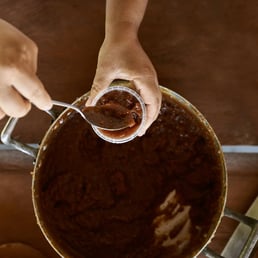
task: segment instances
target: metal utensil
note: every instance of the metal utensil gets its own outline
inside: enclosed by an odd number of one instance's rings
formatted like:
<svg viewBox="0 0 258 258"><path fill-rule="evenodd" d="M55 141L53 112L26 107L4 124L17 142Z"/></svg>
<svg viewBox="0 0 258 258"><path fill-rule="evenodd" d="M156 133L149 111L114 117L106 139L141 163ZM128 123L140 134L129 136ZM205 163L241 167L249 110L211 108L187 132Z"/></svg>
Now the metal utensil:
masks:
<svg viewBox="0 0 258 258"><path fill-rule="evenodd" d="M83 119L84 119L90 124L104 130L114 131L119 130L125 129L125 128L133 126L135 122L131 113L126 113L126 108L122 107L123 106L113 104L111 107L111 105L103 106L93 106L85 107L82 112L82 110L75 106L67 103L54 100L52 100L53 105L55 105L73 109L74 110L80 114ZM119 113L119 112L124 114L118 117ZM117 111L115 110L118 109Z"/></svg>

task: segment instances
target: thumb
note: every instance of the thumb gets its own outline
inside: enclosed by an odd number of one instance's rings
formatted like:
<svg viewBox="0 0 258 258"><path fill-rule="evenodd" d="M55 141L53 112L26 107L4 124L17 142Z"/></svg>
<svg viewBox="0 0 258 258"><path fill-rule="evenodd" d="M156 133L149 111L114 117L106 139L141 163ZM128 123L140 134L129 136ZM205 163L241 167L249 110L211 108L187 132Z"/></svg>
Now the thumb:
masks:
<svg viewBox="0 0 258 258"><path fill-rule="evenodd" d="M14 74L12 83L18 92L28 100L31 102L40 109L45 110L50 109L52 106L51 98L50 97L39 78L38 78L36 74L18 70Z"/></svg>
<svg viewBox="0 0 258 258"><path fill-rule="evenodd" d="M105 89L112 83L113 79L111 76L100 76L97 74L96 73L91 89L90 94L86 103L86 106L90 106L95 98L98 94L100 92Z"/></svg>

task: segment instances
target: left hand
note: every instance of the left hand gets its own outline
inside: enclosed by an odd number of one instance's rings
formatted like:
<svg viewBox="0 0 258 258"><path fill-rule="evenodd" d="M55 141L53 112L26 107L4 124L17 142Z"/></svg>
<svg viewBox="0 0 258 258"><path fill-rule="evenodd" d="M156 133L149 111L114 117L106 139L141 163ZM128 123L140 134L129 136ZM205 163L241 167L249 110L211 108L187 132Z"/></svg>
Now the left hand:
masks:
<svg viewBox="0 0 258 258"><path fill-rule="evenodd" d="M121 37L119 40L105 39L99 53L97 68L90 95L86 105L90 105L97 94L109 86L114 79L121 79L131 81L134 85L146 104L146 121L145 126L139 134L139 136L143 135L149 127L155 120L159 113L162 98L160 89L158 83L156 72L149 58L142 48L137 38L133 38Z"/></svg>

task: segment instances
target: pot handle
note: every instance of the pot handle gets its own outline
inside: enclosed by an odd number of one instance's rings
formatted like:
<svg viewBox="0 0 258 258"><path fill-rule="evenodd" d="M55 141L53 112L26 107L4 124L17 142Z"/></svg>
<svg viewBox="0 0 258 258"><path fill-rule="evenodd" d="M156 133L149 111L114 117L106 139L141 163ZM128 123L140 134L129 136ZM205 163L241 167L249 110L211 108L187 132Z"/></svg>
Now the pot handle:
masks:
<svg viewBox="0 0 258 258"><path fill-rule="evenodd" d="M254 250L256 245L258 241L258 220L254 218L247 216L231 210L229 208L225 208L224 212L224 216L225 216L232 219L244 224L248 226L251 230L243 247L239 254L238 258L247 258L251 255L253 250ZM205 247L203 251L202 252L206 257L211 258L224 258L224 257L216 253L211 249L209 247Z"/></svg>
<svg viewBox="0 0 258 258"><path fill-rule="evenodd" d="M8 120L1 133L1 139L2 143L8 146L10 146L34 158L36 158L38 151L39 148L37 147L32 146L28 144L22 143L15 140L11 137L13 131L19 119L19 118L10 117ZM52 109L44 112L48 113L51 116L54 121L57 118L58 114Z"/></svg>

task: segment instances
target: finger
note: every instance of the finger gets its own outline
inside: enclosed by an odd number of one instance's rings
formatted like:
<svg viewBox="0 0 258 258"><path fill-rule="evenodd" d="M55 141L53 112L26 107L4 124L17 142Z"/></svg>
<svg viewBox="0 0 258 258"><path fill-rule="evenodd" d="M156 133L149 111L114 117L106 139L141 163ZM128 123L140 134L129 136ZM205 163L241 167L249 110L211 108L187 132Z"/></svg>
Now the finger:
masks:
<svg viewBox="0 0 258 258"><path fill-rule="evenodd" d="M145 125L141 131L140 131L138 135L141 136L145 134L147 130L151 125L157 118L159 113L160 107L158 99L155 99L158 101L151 103L153 104L147 104L146 107L146 120Z"/></svg>
<svg viewBox="0 0 258 258"><path fill-rule="evenodd" d="M144 126L138 134L138 136L143 136L145 134L147 130L156 119L158 115L158 113L156 113L156 111L153 106L155 106L150 104L151 105L146 105L146 120Z"/></svg>
<svg viewBox="0 0 258 258"><path fill-rule="evenodd" d="M94 100L98 93L105 89L111 84L114 79L111 75L107 76L104 76L96 74L94 79L93 84L91 88L90 95L86 103L86 106L92 105L93 100Z"/></svg>
<svg viewBox="0 0 258 258"><path fill-rule="evenodd" d="M134 81L134 83L136 87L144 101L146 106L146 120L145 125L141 131L141 132L137 135L142 136L151 125L156 119L159 113L159 112L161 105L161 101L162 97L160 89L157 82L156 82L152 80L147 80L143 81L137 80L138 81Z"/></svg>
<svg viewBox="0 0 258 258"><path fill-rule="evenodd" d="M4 118L5 117L5 113L0 107L0 120Z"/></svg>
<svg viewBox="0 0 258 258"><path fill-rule="evenodd" d="M16 71L13 77L13 84L17 91L21 93L22 97L23 96L40 109L44 110L48 110L52 107L52 103L51 99L49 95L45 89L42 83L39 79L36 74L32 73L24 72L20 71Z"/></svg>
<svg viewBox="0 0 258 258"><path fill-rule="evenodd" d="M0 92L0 105L1 111L9 116L14 117L21 117L27 114L31 108L31 106L30 102L26 100L18 93L16 89L11 86L3 86L1 91Z"/></svg>

